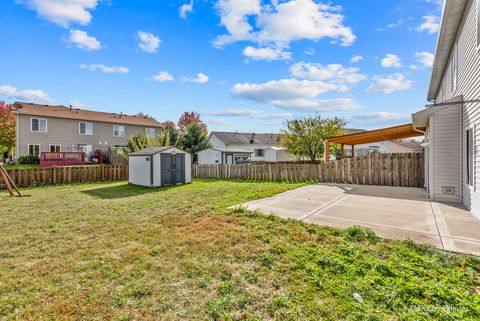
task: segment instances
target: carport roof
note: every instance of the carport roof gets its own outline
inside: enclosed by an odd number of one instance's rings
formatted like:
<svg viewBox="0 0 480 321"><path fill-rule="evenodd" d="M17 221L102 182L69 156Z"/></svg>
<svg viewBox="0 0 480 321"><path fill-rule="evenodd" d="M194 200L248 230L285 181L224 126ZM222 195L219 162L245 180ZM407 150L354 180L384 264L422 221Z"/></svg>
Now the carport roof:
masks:
<svg viewBox="0 0 480 321"><path fill-rule="evenodd" d="M373 130L351 134L327 138L326 141L330 143L344 144L349 145L356 145L367 144L377 142L395 140L408 138L420 136L423 136L423 133L415 131L411 123L397 126Z"/></svg>

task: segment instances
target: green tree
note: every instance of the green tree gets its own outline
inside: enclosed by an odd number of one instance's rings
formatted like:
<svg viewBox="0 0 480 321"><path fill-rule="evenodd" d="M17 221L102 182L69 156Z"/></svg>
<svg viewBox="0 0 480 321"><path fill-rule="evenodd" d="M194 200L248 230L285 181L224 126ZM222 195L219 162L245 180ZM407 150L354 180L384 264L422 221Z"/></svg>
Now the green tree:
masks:
<svg viewBox="0 0 480 321"><path fill-rule="evenodd" d="M198 152L211 146L208 141L208 136L204 130L199 124L193 123L188 128L185 133L180 136L177 142L177 147L188 152L192 154L194 163L196 161Z"/></svg>
<svg viewBox="0 0 480 321"><path fill-rule="evenodd" d="M13 153L15 148L16 140L16 120L15 116L12 111L13 109L12 105L6 103L0 100L0 159L4 153Z"/></svg>
<svg viewBox="0 0 480 321"><path fill-rule="evenodd" d="M282 131L280 137L280 144L287 149L290 154L302 157L308 157L313 161L314 161L324 156L324 145L323 140L329 137L346 134L344 127L347 124L345 120L337 117L333 118L323 118L318 114L313 116L298 117L292 120L287 121L285 127ZM330 152L334 152L338 146L332 144L330 147Z"/></svg>
<svg viewBox="0 0 480 321"><path fill-rule="evenodd" d="M134 152L147 148L152 147L157 147L170 146L170 140L168 131L162 131L162 133L155 138L151 137L150 135L146 135L139 133L135 135L130 137L128 141L126 146L116 152L126 158L128 158L128 154Z"/></svg>

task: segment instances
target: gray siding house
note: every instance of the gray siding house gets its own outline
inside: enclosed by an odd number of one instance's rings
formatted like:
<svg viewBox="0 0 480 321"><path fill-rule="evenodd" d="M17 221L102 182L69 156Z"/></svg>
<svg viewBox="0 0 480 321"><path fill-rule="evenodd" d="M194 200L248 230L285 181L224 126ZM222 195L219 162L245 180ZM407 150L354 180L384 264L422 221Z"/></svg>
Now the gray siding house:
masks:
<svg viewBox="0 0 480 321"><path fill-rule="evenodd" d="M212 148L199 153L199 164L233 164L237 163L236 157L240 159L240 163L246 163L246 158L250 161L287 161L297 159L293 156L288 154L284 149L280 147L278 134L241 133L237 132L211 132L209 138L209 142ZM272 150L269 148L275 148Z"/></svg>
<svg viewBox="0 0 480 321"><path fill-rule="evenodd" d="M434 105L413 115L413 125L415 129L424 132L426 136L425 164L426 184L430 197L434 200L461 202L478 217L480 217L480 159L479 155L480 139L480 84L480 0L445 0L440 31L429 89L428 98Z"/></svg>
<svg viewBox="0 0 480 321"><path fill-rule="evenodd" d="M42 105L19 102L15 102L13 106L17 124L16 133L16 157L31 155L39 156L41 152L85 152L88 158L94 150L101 150L105 153L125 146L130 136L140 133L148 134L154 137L161 132L161 124L153 119L149 118L77 109L71 107Z"/></svg>

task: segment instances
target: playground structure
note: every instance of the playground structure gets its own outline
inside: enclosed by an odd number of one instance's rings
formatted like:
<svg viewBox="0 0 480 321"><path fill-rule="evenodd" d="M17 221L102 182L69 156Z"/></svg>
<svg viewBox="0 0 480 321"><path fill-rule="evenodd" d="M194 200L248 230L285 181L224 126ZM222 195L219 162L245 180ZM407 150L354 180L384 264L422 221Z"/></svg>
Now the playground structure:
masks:
<svg viewBox="0 0 480 321"><path fill-rule="evenodd" d="M14 197L16 191L18 197L22 197L22 195L17 187L11 178L5 170L1 162L0 164L0 176L4 183L11 197Z"/></svg>

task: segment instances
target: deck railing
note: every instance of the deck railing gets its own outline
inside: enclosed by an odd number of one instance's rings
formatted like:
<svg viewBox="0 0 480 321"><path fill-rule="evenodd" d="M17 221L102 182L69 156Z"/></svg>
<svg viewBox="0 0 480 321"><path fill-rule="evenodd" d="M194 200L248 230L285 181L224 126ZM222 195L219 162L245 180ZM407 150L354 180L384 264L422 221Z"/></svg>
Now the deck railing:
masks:
<svg viewBox="0 0 480 321"><path fill-rule="evenodd" d="M42 152L40 156L40 167L61 166L85 165L86 161L86 154L82 152Z"/></svg>

